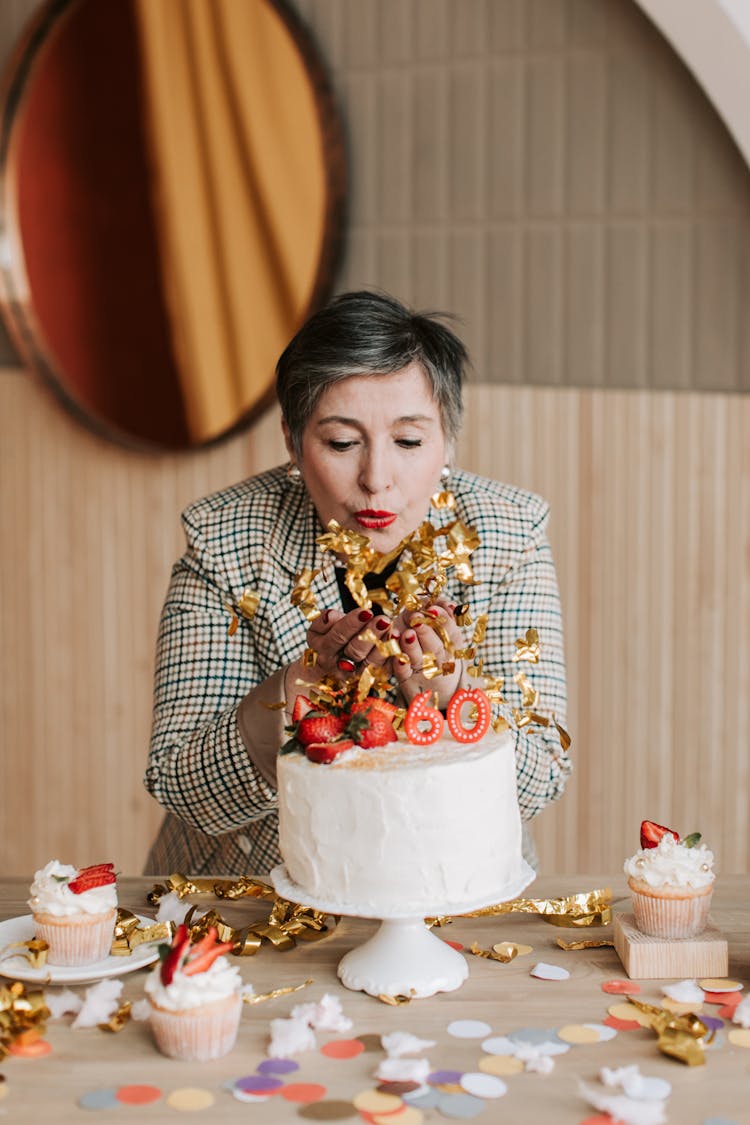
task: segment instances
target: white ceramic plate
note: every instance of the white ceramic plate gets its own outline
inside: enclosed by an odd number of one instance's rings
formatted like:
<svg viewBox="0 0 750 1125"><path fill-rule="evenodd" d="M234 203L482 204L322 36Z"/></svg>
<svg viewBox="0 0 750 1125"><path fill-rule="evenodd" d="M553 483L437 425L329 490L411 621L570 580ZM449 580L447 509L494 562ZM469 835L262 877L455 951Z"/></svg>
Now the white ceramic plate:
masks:
<svg viewBox="0 0 750 1125"><path fill-rule="evenodd" d="M0 958L0 975L22 981L63 985L95 981L124 974L146 966L158 959L158 942L140 944L129 956L110 956L93 964L82 966L46 966L34 969L24 957L15 956ZM33 916L29 914L0 922L0 952L11 943L28 941L34 937ZM140 922L146 925L152 925L154 919L138 916Z"/></svg>

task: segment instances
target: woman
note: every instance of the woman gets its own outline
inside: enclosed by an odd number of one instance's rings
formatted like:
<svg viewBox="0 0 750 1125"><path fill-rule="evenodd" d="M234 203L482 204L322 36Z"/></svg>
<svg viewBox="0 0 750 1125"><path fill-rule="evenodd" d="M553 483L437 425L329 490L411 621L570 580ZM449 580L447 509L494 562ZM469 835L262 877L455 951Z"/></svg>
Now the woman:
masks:
<svg viewBox="0 0 750 1125"><path fill-rule="evenodd" d="M290 342L277 364L277 387L289 463L196 502L182 514L188 549L174 568L163 611L157 653L154 720L146 787L168 812L147 863L147 873L230 874L267 872L278 860L275 764L295 696L324 675L341 676L362 661L385 664L392 683L391 699L405 703L429 686L444 707L467 673L461 660L450 674L427 679L422 672L429 652L439 668L452 660L442 643L459 647L466 641L454 618L454 606L468 602L472 618L489 615L482 651L485 674L504 677L506 704L493 704L515 731L519 803L527 820L560 795L571 767L554 727L518 726L512 710L522 702L511 661L516 641L531 626L539 631L543 652L527 676L539 694L537 709L565 721L565 682L560 611L555 573L546 536L547 506L539 497L450 467L462 414L462 386L468 361L464 345L436 316L414 314L390 296L367 292L344 294L312 317ZM471 557L476 584L465 585L449 570L447 587L431 611L443 628L431 629L405 610L392 621L358 607L344 585L342 565L316 542L331 520L368 536L377 551L388 553L427 519L440 527L458 516L482 541ZM310 623L289 598L296 579L305 569L316 572L310 589L320 614ZM429 501L449 476L457 510L436 510ZM382 657L371 636L396 637L404 658ZM230 630L230 609L246 605L251 592L257 595L257 610L238 614ZM308 647L317 654L314 668L301 658ZM527 839L526 858L535 861Z"/></svg>

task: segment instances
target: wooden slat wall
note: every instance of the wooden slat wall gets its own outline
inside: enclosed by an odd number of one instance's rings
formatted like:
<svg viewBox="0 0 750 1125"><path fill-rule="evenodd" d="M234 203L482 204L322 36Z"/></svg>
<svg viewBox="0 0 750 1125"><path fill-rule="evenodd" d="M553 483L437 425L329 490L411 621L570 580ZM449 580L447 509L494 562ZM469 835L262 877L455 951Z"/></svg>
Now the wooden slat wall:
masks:
<svg viewBox="0 0 750 1125"><path fill-rule="evenodd" d="M685 122L701 99L680 74L672 127L661 132L684 142L642 152L638 104L616 98L623 120L605 182L579 175L586 150L580 130L540 131L546 105L555 124L554 74L562 44L602 42L602 27L641 57L654 38L642 16L624 0L309 0L299 5L317 31L345 105L352 145L351 231L339 288L379 284L418 304L461 311L476 365L459 460L468 468L534 489L548 498L567 629L571 727L577 769L564 800L540 818L536 832L547 871L615 867L635 845L638 822L645 816L706 833L724 870L750 871L748 807L750 664L750 397L717 389L741 385L748 360L741 310L750 258L728 272L714 242L701 241L701 215L685 212L670 226L662 202L692 175L722 183L714 205L742 212L747 170L738 168L727 197L727 139L704 108L703 162L685 164ZM0 869L21 874L53 856L83 862L110 857L124 870L139 870L160 814L141 787L149 729L152 652L159 610L172 561L182 549L178 513L189 500L284 458L276 413L218 448L187 455L144 456L102 442L66 415L46 391L14 365L0 371ZM583 239L569 214L574 203L604 206L611 210ZM0 40L8 34L31 4L18 0L0 10ZM588 49L576 59L592 77L595 102L600 64ZM611 214L635 193L640 200L638 222ZM521 72L540 76L521 99L511 97ZM696 368L706 369L712 393L690 390ZM482 122L502 125L497 145L482 143ZM573 381L577 367L598 387L544 386ZM650 276L660 315L651 315L643 286ZM597 252L605 244L622 246L623 258ZM493 76L492 101L476 67ZM450 52L463 65L443 67L440 60ZM546 207L550 192L564 210ZM513 56L499 61L492 45Z"/></svg>

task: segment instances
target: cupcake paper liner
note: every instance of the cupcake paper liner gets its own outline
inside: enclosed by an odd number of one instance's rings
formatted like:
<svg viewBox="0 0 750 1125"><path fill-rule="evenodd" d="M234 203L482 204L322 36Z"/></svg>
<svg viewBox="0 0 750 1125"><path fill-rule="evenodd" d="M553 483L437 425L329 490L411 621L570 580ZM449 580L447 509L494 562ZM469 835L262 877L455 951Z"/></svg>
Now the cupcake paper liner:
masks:
<svg viewBox="0 0 750 1125"><path fill-rule="evenodd" d="M106 959L110 955L117 911L113 908L103 915L83 915L76 917L61 917L45 914L34 914L35 937L48 943L47 964L70 967L92 964Z"/></svg>
<svg viewBox="0 0 750 1125"><path fill-rule="evenodd" d="M219 1058L227 1054L235 1046L241 1015L242 1001L238 993L203 1007L177 1011L172 1011L157 1007L151 1002L150 1022L155 1041L160 1051L169 1057L186 1061L206 1061Z"/></svg>
<svg viewBox="0 0 750 1125"><path fill-rule="evenodd" d="M656 897L652 894L643 894L631 887L634 915L637 928L646 935L669 939L680 939L696 937L705 930L713 893L713 887L708 892L681 898Z"/></svg>

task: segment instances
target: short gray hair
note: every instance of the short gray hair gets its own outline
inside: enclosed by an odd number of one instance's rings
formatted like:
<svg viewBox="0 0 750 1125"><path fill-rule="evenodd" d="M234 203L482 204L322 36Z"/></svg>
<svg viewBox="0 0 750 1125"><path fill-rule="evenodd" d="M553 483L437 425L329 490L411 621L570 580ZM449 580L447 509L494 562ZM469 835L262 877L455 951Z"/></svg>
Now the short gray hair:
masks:
<svg viewBox="0 0 750 1125"><path fill-rule="evenodd" d="M443 321L450 318L446 313L414 312L391 296L380 292L358 291L342 294L312 316L293 337L278 360L276 371L276 391L294 451L299 456L303 432L322 393L331 385L353 375L391 374L417 361L423 370L439 408L444 435L452 445L459 432L463 412L462 387L469 365L467 348Z"/></svg>

